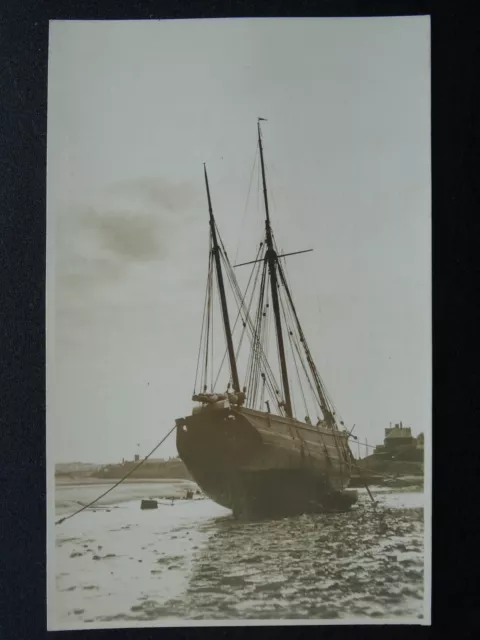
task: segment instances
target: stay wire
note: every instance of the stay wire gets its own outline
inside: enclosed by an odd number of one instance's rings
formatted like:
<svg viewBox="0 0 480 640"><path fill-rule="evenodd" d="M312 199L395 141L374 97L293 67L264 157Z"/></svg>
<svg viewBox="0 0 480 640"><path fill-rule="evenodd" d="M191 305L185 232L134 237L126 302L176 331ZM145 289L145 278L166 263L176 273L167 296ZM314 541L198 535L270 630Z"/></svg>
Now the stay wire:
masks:
<svg viewBox="0 0 480 640"><path fill-rule="evenodd" d="M296 351L306 379L310 389L315 407L317 404L321 411L321 403L317 393L315 391L314 385L311 379L311 375L308 370L301 352L300 339L298 335L294 316L291 308L288 302L288 295L287 298L286 310L291 324L290 328L292 332L291 339ZM306 415L309 415L308 410ZM302 395L303 393L303 387L302 389Z"/></svg>
<svg viewBox="0 0 480 640"><path fill-rule="evenodd" d="M261 310L265 284L265 263L263 263L262 273L262 277L260 285L256 312L255 316L254 333L251 348L251 366L249 370L250 399L251 407L255 409L256 401L256 381L258 376L257 372L258 368L258 364L261 357L261 337L260 333L261 329Z"/></svg>
<svg viewBox="0 0 480 640"><path fill-rule="evenodd" d="M294 339L295 337L286 317L286 312L283 299L284 298L280 297L281 307L283 314L287 331L288 333L288 338L292 354L292 357L297 375L297 379L303 402L305 410L305 414L309 419L311 421L309 408L306 399L298 366L295 355L295 348Z"/></svg>
<svg viewBox="0 0 480 640"><path fill-rule="evenodd" d="M241 224L240 229L244 229L244 223L251 191L252 184L255 167L257 163L258 151L258 143L257 143L255 151L254 161L252 167L249 183L248 191L246 200L243 214L241 220ZM240 243L239 241L237 248L234 261L236 264L240 248Z"/></svg>
<svg viewBox="0 0 480 640"><path fill-rule="evenodd" d="M213 272L212 274L211 302L210 314L211 312L211 319L210 323L211 329L211 336L210 340L211 348L211 355L210 376L211 392L214 392L213 384L214 385L213 379L214 371L214 326L214 300L215 288L213 283L214 279Z"/></svg>
<svg viewBox="0 0 480 640"><path fill-rule="evenodd" d="M262 361L267 378L267 383L271 388L272 399L273 399L281 416L284 413L279 403L279 399L276 390L279 388L272 370L266 357L265 354L262 354ZM244 307L244 302L242 302L242 295L232 267L228 259L228 256L225 251L225 257L227 261L233 284L234 290L238 298L241 302L242 308ZM248 309L245 314L245 320L250 331L252 340L255 340L255 328Z"/></svg>
<svg viewBox="0 0 480 640"><path fill-rule="evenodd" d="M204 386L203 385L204 390L208 383L208 365L209 347L210 333L211 311L212 283L212 265L213 255L210 251L210 268L208 276L208 281L207 288L208 286L207 307L207 316L206 335L205 354L204 373L202 382Z"/></svg>
<svg viewBox="0 0 480 640"><path fill-rule="evenodd" d="M313 378L319 391L321 397L323 395L325 390L312 356L298 318L296 311L295 312L293 301L285 273L281 265L279 265L280 277L288 298L295 319L295 323L297 327L309 366ZM326 398L324 398L327 410L332 410L331 409Z"/></svg>
<svg viewBox="0 0 480 640"><path fill-rule="evenodd" d="M209 250L208 272L207 277L207 284L205 292L204 307L202 321L200 336L198 357L197 358L197 363L193 394L196 394L198 376L199 368L202 352L202 348L204 339L204 335L205 321L207 314L207 308L208 292L210 275L211 265L211 255Z"/></svg>
<svg viewBox="0 0 480 640"><path fill-rule="evenodd" d="M232 335L241 317L241 311L245 305L245 301L250 285L254 270L253 268L248 283L245 292L239 301L237 300L239 307L235 321L232 330ZM234 294L238 299L239 295L235 288L235 282L232 281L232 276L229 270L229 265L228 260L225 256L222 248L221 256L223 264L226 269L226 273ZM218 373L214 384L215 388L218 382L222 368L229 350L225 349ZM238 358L241 346L246 330L246 322L243 323L243 329L240 338L239 344L236 351L235 357ZM247 309L247 313L250 309L250 305Z"/></svg>
<svg viewBox="0 0 480 640"><path fill-rule="evenodd" d="M250 296L250 300L247 308L246 309L246 315L249 315L250 313L254 298L254 292L255 288L258 278L259 270L257 270L257 274L254 281L254 285L252 289L252 295ZM247 325L246 320L243 324L243 328L238 347L237 348L237 356L238 358L243 341L244 337L246 333ZM245 300L247 291L249 287L251 278L252 278L253 273L252 271L247 287L244 298L240 301L243 309L245 305ZM239 309L240 314L241 309Z"/></svg>
<svg viewBox="0 0 480 640"><path fill-rule="evenodd" d="M265 291L264 296L262 300L262 306L261 315L260 319L261 323L259 330L259 343L257 359L257 365L255 387L255 401L256 403L261 383L261 357L262 353L267 353L265 346L265 338L267 322L266 316L265 297ZM262 402L260 401L258 408L262 411Z"/></svg>

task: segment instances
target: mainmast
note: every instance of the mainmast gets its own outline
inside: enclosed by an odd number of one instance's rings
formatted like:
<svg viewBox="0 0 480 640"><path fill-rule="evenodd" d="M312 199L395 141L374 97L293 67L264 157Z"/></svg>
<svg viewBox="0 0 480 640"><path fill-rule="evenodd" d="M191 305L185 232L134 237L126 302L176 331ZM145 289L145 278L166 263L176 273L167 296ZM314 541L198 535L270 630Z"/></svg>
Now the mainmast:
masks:
<svg viewBox="0 0 480 640"><path fill-rule="evenodd" d="M272 301L275 320L276 331L278 348L285 401L285 409L287 416L293 417L292 407L288 377L285 352L282 329L280 309L278 293L278 282L277 273L278 257L274 247L272 231L270 222L267 189L260 124L260 118L257 123L258 131L258 141L260 153L262 176L265 211L266 216L265 223L267 251L265 255L265 259L268 263L270 278Z"/></svg>
<svg viewBox="0 0 480 640"><path fill-rule="evenodd" d="M204 171L209 210L211 232L213 247L213 252L217 275L223 321L232 378L233 388L235 392L240 392L240 387L237 367L228 311L220 257L220 248L218 242L211 201L206 165L204 163Z"/></svg>

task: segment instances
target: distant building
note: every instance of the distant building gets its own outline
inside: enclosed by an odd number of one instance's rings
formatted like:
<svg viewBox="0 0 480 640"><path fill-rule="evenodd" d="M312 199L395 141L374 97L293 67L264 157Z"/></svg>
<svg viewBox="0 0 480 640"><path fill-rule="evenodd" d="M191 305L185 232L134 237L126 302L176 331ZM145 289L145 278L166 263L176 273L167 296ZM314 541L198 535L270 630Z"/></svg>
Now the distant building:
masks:
<svg viewBox="0 0 480 640"><path fill-rule="evenodd" d="M411 446L415 444L415 439L412 435L410 427L403 427L401 422L393 427L385 429L385 434L384 445L387 450L396 448L403 445Z"/></svg>
<svg viewBox="0 0 480 640"><path fill-rule="evenodd" d="M101 467L101 465L90 463L75 462L71 463L59 463L55 464L55 476L69 475L73 474L79 476L87 476L93 473Z"/></svg>
<svg viewBox="0 0 480 640"><path fill-rule="evenodd" d="M143 466L151 468L156 467L160 467L165 464L165 460L164 460L160 458L148 458L143 461Z"/></svg>
<svg viewBox="0 0 480 640"><path fill-rule="evenodd" d="M418 460L423 459L423 447L424 437L422 432L417 439L412 435L411 427L404 427L402 422L396 424L385 429L385 434L384 443L376 447L374 451L374 455L382 457L401 459L413 459Z"/></svg>
<svg viewBox="0 0 480 640"><path fill-rule="evenodd" d="M123 461L115 465L108 465L99 470L97 477L120 478L124 476L126 471L132 472L135 478L172 478L191 479L191 478L182 461L179 459L166 460L162 458L141 458L136 454L134 461Z"/></svg>

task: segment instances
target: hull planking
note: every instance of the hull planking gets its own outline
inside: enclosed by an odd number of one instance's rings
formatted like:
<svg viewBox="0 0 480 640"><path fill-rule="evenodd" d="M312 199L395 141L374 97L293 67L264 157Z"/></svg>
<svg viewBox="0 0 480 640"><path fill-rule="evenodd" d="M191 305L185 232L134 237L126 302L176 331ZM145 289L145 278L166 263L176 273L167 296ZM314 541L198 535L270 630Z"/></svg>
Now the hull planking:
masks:
<svg viewBox="0 0 480 640"><path fill-rule="evenodd" d="M203 408L189 417L177 420L177 450L192 476L205 494L220 505L230 509L239 517L268 517L337 510L347 510L356 500L356 492L347 491L351 475L346 434L324 428L316 428L293 419L241 407L229 407L221 402Z"/></svg>

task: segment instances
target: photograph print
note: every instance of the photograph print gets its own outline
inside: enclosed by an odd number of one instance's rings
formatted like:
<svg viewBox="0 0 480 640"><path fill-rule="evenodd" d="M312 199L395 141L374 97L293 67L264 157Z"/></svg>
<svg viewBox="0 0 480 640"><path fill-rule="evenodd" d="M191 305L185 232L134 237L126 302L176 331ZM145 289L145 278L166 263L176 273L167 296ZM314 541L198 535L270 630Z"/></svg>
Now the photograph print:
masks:
<svg viewBox="0 0 480 640"><path fill-rule="evenodd" d="M48 629L53 630L128 627L285 624L430 624L431 378L430 19L424 17L102 21L51 21L49 37L47 182L47 496Z"/></svg>

